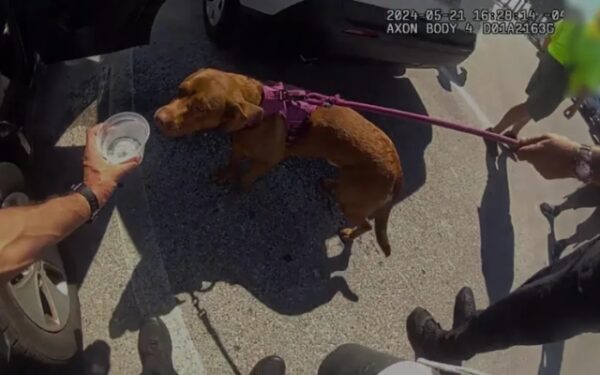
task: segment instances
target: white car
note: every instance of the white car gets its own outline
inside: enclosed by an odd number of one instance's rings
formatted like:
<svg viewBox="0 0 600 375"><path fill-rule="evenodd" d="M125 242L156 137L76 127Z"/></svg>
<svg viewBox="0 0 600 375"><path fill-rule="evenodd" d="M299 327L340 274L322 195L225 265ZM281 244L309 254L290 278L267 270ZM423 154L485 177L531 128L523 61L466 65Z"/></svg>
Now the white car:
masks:
<svg viewBox="0 0 600 375"><path fill-rule="evenodd" d="M275 23L277 28L287 28L302 38L320 42L328 53L415 66L428 67L444 65L456 65L465 60L473 51L476 44L478 26L473 20L474 10L493 6L493 1L488 0L282 0L203 0L205 27L210 38L216 42L231 41L232 33L241 27L241 20L253 14L268 20L283 20ZM297 40L287 38L288 43L298 43Z"/></svg>

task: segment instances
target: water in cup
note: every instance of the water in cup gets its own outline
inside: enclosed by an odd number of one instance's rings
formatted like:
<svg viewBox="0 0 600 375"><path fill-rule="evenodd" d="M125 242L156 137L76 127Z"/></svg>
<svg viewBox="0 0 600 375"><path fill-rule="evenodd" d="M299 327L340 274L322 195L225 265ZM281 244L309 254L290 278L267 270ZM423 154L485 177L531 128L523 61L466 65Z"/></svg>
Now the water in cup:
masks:
<svg viewBox="0 0 600 375"><path fill-rule="evenodd" d="M111 164L119 164L131 159L136 156L143 157L145 145L149 137L150 131L149 125L143 116L132 112L124 112L112 116L106 120L104 125L99 134L98 142L98 146L104 158Z"/></svg>
<svg viewBox="0 0 600 375"><path fill-rule="evenodd" d="M138 140L128 137L124 136L115 139L107 146L106 153L106 159L112 164L119 164L132 158L138 155L141 144Z"/></svg>

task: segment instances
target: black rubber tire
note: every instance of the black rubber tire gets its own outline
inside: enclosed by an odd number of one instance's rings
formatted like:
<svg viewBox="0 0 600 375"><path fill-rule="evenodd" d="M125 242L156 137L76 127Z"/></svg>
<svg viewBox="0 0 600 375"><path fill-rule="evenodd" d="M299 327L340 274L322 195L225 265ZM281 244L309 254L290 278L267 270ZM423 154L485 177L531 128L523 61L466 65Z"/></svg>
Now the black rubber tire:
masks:
<svg viewBox="0 0 600 375"><path fill-rule="evenodd" d="M215 25L211 25L208 18L207 5L207 0L203 0L203 16L205 29L208 37L215 44L224 46L230 44L234 38L236 29L239 25L237 24L240 19L239 15L240 9L240 5L239 0L225 0L224 10L220 21Z"/></svg>
<svg viewBox="0 0 600 375"><path fill-rule="evenodd" d="M65 326L59 332L48 332L40 328L24 314L11 293L7 284L0 285L0 332L3 333L11 347L11 355L20 359L32 359L39 363L59 365L69 363L78 352L81 345L81 317L77 286L69 283L68 287L69 299L69 318ZM0 198L17 191L26 192L24 178L13 170L12 166L7 168L8 163L0 163ZM11 173L1 173L11 170Z"/></svg>
<svg viewBox="0 0 600 375"><path fill-rule="evenodd" d="M57 365L69 363L78 352L81 342L81 325L80 308L76 285L68 284L70 307L70 313L68 322L62 330L54 333L45 331L41 329L27 318L21 311L7 289L7 285L0 286L0 327L11 346L12 350L11 356L17 356L23 358L32 359L40 363Z"/></svg>

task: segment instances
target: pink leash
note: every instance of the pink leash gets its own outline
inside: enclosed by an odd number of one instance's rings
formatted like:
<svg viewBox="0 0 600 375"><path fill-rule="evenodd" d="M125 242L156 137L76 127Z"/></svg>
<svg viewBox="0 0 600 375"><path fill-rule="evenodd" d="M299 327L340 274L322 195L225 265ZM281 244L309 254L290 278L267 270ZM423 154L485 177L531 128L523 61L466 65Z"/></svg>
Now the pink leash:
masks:
<svg viewBox="0 0 600 375"><path fill-rule="evenodd" d="M445 128L477 136L489 140L503 143L514 147L518 147L519 141L513 138L492 132L428 116L410 112L379 106L342 99L339 95L332 96L311 92L306 92L304 98L297 98L312 104L320 106L327 106L336 105L351 108L356 110L369 112L426 123L430 123ZM291 97L295 96L293 91L288 93Z"/></svg>

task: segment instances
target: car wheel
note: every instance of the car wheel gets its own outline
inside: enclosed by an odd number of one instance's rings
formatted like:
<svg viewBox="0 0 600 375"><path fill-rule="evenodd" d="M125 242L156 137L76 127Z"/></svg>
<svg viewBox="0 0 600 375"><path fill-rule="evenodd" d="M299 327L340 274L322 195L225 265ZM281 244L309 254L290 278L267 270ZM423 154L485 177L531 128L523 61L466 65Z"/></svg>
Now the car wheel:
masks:
<svg viewBox="0 0 600 375"><path fill-rule="evenodd" d="M236 28L236 21L238 21L238 16L240 7L239 0L203 0L204 19L204 23L207 35L214 42L218 44L224 44L230 41Z"/></svg>
<svg viewBox="0 0 600 375"><path fill-rule="evenodd" d="M81 332L80 309L76 285L69 284L61 257L56 247L50 247L45 250L43 258L29 267L6 284L0 285L0 332L3 332L12 349L12 354L49 364L61 364L69 362L78 351ZM26 193L25 179L16 165L9 163L0 163L0 209L29 203L29 198Z"/></svg>

